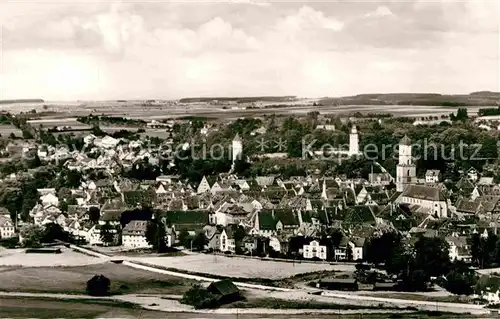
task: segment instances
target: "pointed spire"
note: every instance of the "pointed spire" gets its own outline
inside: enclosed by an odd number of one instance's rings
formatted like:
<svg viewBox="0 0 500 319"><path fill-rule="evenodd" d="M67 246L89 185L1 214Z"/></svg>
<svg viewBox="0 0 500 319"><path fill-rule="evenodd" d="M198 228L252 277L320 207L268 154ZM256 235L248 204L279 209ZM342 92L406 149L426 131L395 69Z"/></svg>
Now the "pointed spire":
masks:
<svg viewBox="0 0 500 319"><path fill-rule="evenodd" d="M407 135L406 135L401 139L399 144L402 145L409 145L407 146L411 145L411 141Z"/></svg>
<svg viewBox="0 0 500 319"><path fill-rule="evenodd" d="M241 138L240 138L238 133L237 133L233 140L233 142L241 142L242 141Z"/></svg>

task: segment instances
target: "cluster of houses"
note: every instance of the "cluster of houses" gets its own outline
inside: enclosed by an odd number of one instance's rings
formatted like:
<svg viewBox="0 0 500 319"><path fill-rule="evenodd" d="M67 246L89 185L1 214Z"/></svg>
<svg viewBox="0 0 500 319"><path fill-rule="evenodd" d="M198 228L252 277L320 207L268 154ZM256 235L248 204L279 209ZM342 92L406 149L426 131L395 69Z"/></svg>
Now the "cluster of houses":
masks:
<svg viewBox="0 0 500 319"><path fill-rule="evenodd" d="M204 176L199 184L192 184L175 176L160 176L153 180L140 181L123 178L115 168L133 164L136 159L148 157L151 162L158 151L143 150L137 141L124 142L108 136L100 138L90 135L85 138L85 143L91 151L100 154L93 159L81 152L69 152L65 164L69 169L81 171L101 169L110 177L98 180L86 180L77 188L71 190L71 196L76 200L63 211L55 189L40 189L38 202L30 213L33 223L39 225L57 223L67 231L93 245L104 245L100 231L104 226L111 227L116 239L115 243L131 249L151 247L145 236L148 219L124 221L123 212L149 207L164 211L168 224L166 237L167 245L176 245L180 232L185 231L192 235L203 232L208 240L207 248L224 252L236 253L237 249L235 238L236 229L240 227L246 231L241 244L243 250L252 253L265 237L266 249L283 255L298 254L306 259L334 260L363 259L366 242L371 237L387 231L398 231L411 240L420 236L442 236L450 243L450 259L470 260L470 246L467 240L473 232L486 236L491 231L496 233L499 225L496 218L500 212L500 187L491 178L481 177L474 169L466 172L453 191L444 186L439 170L429 170L423 179L416 178L416 169L412 156L409 138L401 139L397 175L394 179L387 171L370 174L369 179L349 179L344 176L324 176L314 175L285 178L278 176L262 176L246 179L230 173L213 176ZM14 224L6 213L0 216L0 234L2 238L15 237ZM333 247L327 236L335 230L343 233L340 242ZM233 160L241 153L242 141L238 136L233 142ZM91 209L99 211L99 222L92 222L88 216ZM44 158L54 156L58 149L45 148ZM350 153L354 154L359 151L354 144ZM351 142L358 144L357 136L353 136ZM295 238L301 238L298 245Z"/></svg>

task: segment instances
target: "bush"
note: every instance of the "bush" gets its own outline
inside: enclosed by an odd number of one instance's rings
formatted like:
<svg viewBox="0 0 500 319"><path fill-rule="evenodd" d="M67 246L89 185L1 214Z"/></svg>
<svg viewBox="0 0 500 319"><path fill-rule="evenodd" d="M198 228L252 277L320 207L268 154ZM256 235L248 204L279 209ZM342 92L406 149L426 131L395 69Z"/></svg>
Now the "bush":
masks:
<svg viewBox="0 0 500 319"><path fill-rule="evenodd" d="M106 277L102 275L96 275L90 279L87 283L87 293L91 296L105 296L109 295L110 285L110 280Z"/></svg>
<svg viewBox="0 0 500 319"><path fill-rule="evenodd" d="M219 301L217 297L203 288L199 285L194 285L182 296L181 303L193 306L195 309L199 309L216 308L219 306Z"/></svg>

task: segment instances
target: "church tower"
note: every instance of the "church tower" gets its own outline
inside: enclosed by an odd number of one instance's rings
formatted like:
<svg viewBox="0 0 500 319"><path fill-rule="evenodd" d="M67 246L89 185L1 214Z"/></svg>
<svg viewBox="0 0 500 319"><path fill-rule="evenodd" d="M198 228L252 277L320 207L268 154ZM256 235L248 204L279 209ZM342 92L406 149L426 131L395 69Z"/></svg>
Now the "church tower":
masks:
<svg viewBox="0 0 500 319"><path fill-rule="evenodd" d="M405 135L401 140L399 144L399 162L396 169L396 190L399 192L403 192L407 185L411 183L415 179L416 175L416 167L413 162L412 153L412 148L410 139Z"/></svg>
<svg viewBox="0 0 500 319"><path fill-rule="evenodd" d="M357 129L355 125L353 125L351 129L350 135L349 138L349 156L354 156L359 154L359 139Z"/></svg>
<svg viewBox="0 0 500 319"><path fill-rule="evenodd" d="M234 166L234 164L236 160L242 159L242 155L243 149L242 141L238 134L236 134L236 135L232 142L232 162Z"/></svg>

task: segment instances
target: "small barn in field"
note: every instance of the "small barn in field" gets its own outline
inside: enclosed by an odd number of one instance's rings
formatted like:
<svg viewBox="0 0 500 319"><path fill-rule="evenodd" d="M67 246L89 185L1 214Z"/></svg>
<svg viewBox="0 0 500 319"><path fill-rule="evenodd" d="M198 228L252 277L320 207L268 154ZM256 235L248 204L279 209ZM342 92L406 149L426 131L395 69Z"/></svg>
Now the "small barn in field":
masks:
<svg viewBox="0 0 500 319"><path fill-rule="evenodd" d="M207 291L214 295L218 296L220 303L228 303L236 301L241 298L240 291L232 281L226 279L221 281L213 282L208 286Z"/></svg>
<svg viewBox="0 0 500 319"><path fill-rule="evenodd" d="M358 283L356 279L347 278L347 279L334 278L332 279L323 279L318 282L316 286L318 288L332 290L357 291L359 288Z"/></svg>

